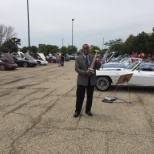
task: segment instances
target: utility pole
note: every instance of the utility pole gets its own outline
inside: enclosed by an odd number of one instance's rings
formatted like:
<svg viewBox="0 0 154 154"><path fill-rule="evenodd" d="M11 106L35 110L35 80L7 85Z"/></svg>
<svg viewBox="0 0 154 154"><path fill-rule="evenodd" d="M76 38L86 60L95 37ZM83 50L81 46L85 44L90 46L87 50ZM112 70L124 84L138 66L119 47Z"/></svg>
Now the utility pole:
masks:
<svg viewBox="0 0 154 154"><path fill-rule="evenodd" d="M30 49L30 28L29 15L29 4L28 0L27 1L27 12L28 24L28 46Z"/></svg>
<svg viewBox="0 0 154 154"><path fill-rule="evenodd" d="M73 23L74 19L72 19L72 51L73 49Z"/></svg>

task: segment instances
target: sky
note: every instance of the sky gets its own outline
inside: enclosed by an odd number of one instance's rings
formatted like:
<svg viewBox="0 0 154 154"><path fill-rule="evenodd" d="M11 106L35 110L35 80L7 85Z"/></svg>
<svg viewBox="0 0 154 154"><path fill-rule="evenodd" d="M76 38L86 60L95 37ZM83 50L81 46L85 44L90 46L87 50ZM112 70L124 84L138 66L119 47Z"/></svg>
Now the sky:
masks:
<svg viewBox="0 0 154 154"><path fill-rule="evenodd" d="M97 46L101 49L106 47L104 43L121 38L124 42L128 38L130 34L135 36L142 32L151 33L154 26L154 0L28 0L29 4L29 12L30 34L30 45L37 46L37 48L39 44L44 44L57 45L60 49L60 47L65 46L72 45L72 37L73 39L73 45L80 49L84 43ZM28 46L28 28L27 5L27 0L0 0L0 24L8 26L12 26L17 34L17 37L21 39L21 47Z"/></svg>

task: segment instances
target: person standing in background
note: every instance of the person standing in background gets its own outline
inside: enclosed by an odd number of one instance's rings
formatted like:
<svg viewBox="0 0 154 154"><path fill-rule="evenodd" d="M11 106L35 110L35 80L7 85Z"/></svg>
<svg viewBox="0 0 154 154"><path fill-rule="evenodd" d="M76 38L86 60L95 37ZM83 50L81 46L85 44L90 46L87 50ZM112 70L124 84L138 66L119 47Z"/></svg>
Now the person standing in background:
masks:
<svg viewBox="0 0 154 154"><path fill-rule="evenodd" d="M61 55L60 62L61 62L61 66L65 66L64 65L65 56L63 52Z"/></svg>
<svg viewBox="0 0 154 154"><path fill-rule="evenodd" d="M60 61L61 59L59 54L57 52L56 57L58 65L59 67L60 65Z"/></svg>
<svg viewBox="0 0 154 154"><path fill-rule="evenodd" d="M49 61L51 64L52 60L52 54L50 52L48 56L49 56Z"/></svg>

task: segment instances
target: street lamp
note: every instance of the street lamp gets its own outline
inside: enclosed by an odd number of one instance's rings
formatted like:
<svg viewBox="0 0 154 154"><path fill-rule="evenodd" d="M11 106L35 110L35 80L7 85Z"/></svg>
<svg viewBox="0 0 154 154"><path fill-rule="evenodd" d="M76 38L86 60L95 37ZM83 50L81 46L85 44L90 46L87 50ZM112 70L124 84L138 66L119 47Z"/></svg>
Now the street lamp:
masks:
<svg viewBox="0 0 154 154"><path fill-rule="evenodd" d="M73 23L74 19L72 19L72 51L73 49Z"/></svg>
<svg viewBox="0 0 154 154"><path fill-rule="evenodd" d="M104 38L103 36L102 45L102 51L104 48Z"/></svg>
<svg viewBox="0 0 154 154"><path fill-rule="evenodd" d="M27 12L28 24L28 46L30 49L30 28L29 15L29 4L28 0L27 1Z"/></svg>

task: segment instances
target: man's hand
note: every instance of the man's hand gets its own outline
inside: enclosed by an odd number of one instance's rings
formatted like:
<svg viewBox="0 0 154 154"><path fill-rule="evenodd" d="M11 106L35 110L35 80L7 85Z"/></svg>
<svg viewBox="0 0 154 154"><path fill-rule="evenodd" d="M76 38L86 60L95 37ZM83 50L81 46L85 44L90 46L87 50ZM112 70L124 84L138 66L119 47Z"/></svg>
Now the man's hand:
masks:
<svg viewBox="0 0 154 154"><path fill-rule="evenodd" d="M99 57L97 57L96 60L97 63L102 63L102 59Z"/></svg>
<svg viewBox="0 0 154 154"><path fill-rule="evenodd" d="M86 71L86 76L92 76L94 74L89 70Z"/></svg>

